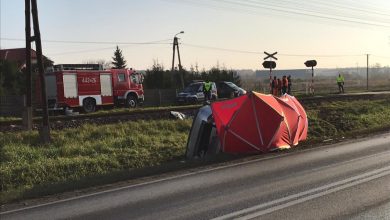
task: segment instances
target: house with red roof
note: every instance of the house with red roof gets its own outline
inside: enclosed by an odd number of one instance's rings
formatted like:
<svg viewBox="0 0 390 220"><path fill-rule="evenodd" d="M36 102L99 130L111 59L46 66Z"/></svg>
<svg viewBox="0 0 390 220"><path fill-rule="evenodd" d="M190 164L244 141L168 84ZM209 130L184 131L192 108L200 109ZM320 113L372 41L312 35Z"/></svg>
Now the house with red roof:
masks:
<svg viewBox="0 0 390 220"><path fill-rule="evenodd" d="M26 49L24 48L15 48L11 49L4 49L0 50L0 60L5 60L17 63L18 67L20 70L24 68L26 64ZM35 50L31 49L31 61L33 65L37 63L37 55ZM44 63L45 67L52 66L54 62L48 58L44 56L43 55Z"/></svg>

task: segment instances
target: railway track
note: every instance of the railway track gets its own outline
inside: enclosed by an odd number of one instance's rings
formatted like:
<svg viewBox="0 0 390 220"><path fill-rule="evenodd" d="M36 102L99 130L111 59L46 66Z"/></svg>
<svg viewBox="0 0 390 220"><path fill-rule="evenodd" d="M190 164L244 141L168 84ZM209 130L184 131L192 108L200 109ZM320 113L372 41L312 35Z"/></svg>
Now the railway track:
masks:
<svg viewBox="0 0 390 220"><path fill-rule="evenodd" d="M172 111L179 111L187 116L191 116L195 115L200 106L191 106L187 107L175 107L163 109L145 110L136 111L128 112L119 112L99 114L92 114L90 115L86 114L71 116L58 116L50 117L50 125L51 129L55 130L59 130L69 128L75 128L87 123L97 124L97 125L118 123L123 122L141 120L147 120L168 119L172 117L170 113ZM5 132L20 131L24 129L23 125L21 120L11 121L1 122L0 132ZM33 119L33 129L36 130L39 128L41 121L40 119Z"/></svg>
<svg viewBox="0 0 390 220"><path fill-rule="evenodd" d="M75 128L87 123L91 123L99 125L104 124L109 124L139 120L148 120L167 119L171 118L170 111L178 111L188 116L194 116L199 108L201 106L179 106L170 108L145 110L145 109L136 110L131 112L120 112L89 114L84 114L73 116L55 116L50 118L50 125L52 130L59 130L67 128ZM367 100L390 99L390 92L380 93L369 93L337 95L324 96L306 97L299 98L299 101L306 107L325 102L344 101ZM17 120L13 121L9 121L1 122L0 132L5 132L20 131L24 129L21 120ZM33 126L34 129L38 129L40 124L40 119L34 119Z"/></svg>

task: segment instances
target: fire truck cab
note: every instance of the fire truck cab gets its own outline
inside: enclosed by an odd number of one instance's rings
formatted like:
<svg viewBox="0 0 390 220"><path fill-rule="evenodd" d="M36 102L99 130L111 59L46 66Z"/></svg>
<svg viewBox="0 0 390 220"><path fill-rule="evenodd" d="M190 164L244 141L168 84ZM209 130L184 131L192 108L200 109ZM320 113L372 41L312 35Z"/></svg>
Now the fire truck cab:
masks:
<svg viewBox="0 0 390 220"><path fill-rule="evenodd" d="M54 110L80 107L87 113L95 111L97 106L108 105L123 105L133 108L144 101L144 93L142 84L143 80L143 75L131 69L117 69L103 70L102 66L98 64L64 64L52 66L45 74L48 104L50 109Z"/></svg>

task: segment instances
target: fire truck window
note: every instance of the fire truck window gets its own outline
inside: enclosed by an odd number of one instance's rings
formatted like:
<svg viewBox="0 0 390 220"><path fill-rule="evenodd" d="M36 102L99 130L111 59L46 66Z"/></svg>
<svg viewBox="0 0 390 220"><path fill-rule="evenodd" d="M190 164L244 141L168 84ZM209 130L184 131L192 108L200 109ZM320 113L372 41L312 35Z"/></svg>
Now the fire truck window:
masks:
<svg viewBox="0 0 390 220"><path fill-rule="evenodd" d="M131 75L130 78L131 78L131 82L135 84L138 84L137 76L135 75Z"/></svg>
<svg viewBox="0 0 390 220"><path fill-rule="evenodd" d="M118 82L124 82L125 80L125 74L124 73L120 73L119 75L118 73Z"/></svg>

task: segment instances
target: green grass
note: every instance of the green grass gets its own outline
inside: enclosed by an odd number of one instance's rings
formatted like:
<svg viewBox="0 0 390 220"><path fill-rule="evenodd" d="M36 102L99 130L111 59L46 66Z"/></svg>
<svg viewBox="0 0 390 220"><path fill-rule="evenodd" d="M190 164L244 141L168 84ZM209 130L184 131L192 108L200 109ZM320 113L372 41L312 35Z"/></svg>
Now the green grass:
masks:
<svg viewBox="0 0 390 220"><path fill-rule="evenodd" d="M348 102L344 101L337 101L329 103L323 103L313 106L306 106L309 119L309 132L308 139L325 139L351 135L355 133L359 133L370 130L390 127L390 99L384 99L382 100L377 100L373 101L365 100L361 100Z"/></svg>
<svg viewBox="0 0 390 220"><path fill-rule="evenodd" d="M67 118L72 117L76 119L79 117L82 117L86 115L91 116L89 115L98 116L106 116L130 113L143 113L155 111L160 110L167 110L165 111L175 110L177 111L189 109L196 107L200 107L202 105L186 105L184 106L174 106L152 107L144 107L130 108L126 108L122 107L122 108L105 107L105 109L98 109L98 111L91 113L86 114L82 113L80 115L70 116L61 115L55 116L50 116L51 121L52 120L59 120L63 118ZM0 117L0 123L2 122L13 123L20 123L22 122L22 118L18 117ZM38 120L37 121L41 120L41 117L34 117L34 120ZM76 110L74 111L82 111L80 110L74 109Z"/></svg>
<svg viewBox="0 0 390 220"><path fill-rule="evenodd" d="M132 113L143 112L147 112L159 110L165 110L178 109L176 110L187 109L196 107L200 107L202 105L185 105L181 106L170 106L154 107L150 107L130 108L112 108L104 110L102 109L92 113L89 113L89 115L100 115L117 114Z"/></svg>
<svg viewBox="0 0 390 220"><path fill-rule="evenodd" d="M80 128L60 131L52 131L53 142L47 146L39 144L39 138L37 132L0 133L1 145L0 156L1 160L0 171L0 198L18 198L26 191L31 190L38 185L74 181L90 176L103 175L113 172L157 165L178 158L183 157L188 134L191 124L190 120L179 121L165 120L158 121L141 121L99 126L91 125L85 125Z"/></svg>
<svg viewBox="0 0 390 220"><path fill-rule="evenodd" d="M132 172L137 168L143 168L163 164L170 161L177 161L183 158L188 134L191 126L191 120L153 120L149 121L139 121L99 126L87 124L75 129L68 129L57 131L52 131L53 142L47 146L39 144L39 136L36 131L28 132L0 133L0 204L16 199L29 197L34 190L42 190L36 195L42 195L42 192L53 193L61 191L58 186L62 184L73 184L72 189L94 185L94 178L107 178L107 183L115 181L113 174L123 172ZM339 101L308 104L306 108L309 118L309 133L306 145L310 143L318 143L328 139L333 139L371 131L377 129L390 128L390 99L372 101L364 100L347 102ZM63 191L71 189L64 187Z"/></svg>
<svg viewBox="0 0 390 220"><path fill-rule="evenodd" d="M10 117L12 116L8 117L0 116L0 124L1 122L16 121L21 121L21 118L17 117Z"/></svg>

